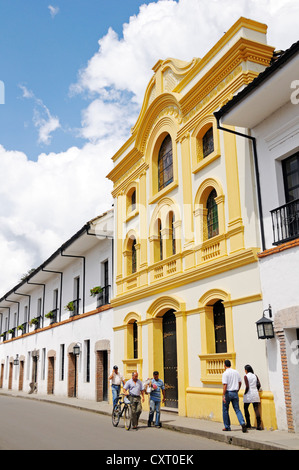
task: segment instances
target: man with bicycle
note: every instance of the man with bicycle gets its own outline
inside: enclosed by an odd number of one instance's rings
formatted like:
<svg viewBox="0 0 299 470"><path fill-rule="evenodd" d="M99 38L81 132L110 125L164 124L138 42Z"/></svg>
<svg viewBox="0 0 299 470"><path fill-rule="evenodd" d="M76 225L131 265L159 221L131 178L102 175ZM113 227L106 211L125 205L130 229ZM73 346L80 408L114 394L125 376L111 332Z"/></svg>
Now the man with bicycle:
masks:
<svg viewBox="0 0 299 470"><path fill-rule="evenodd" d="M115 365L111 374L108 379L111 380L112 395L113 401L113 405L114 407L117 403L120 392L121 387L121 383L125 384L125 382L124 377L120 374L118 370L118 366Z"/></svg>
<svg viewBox="0 0 299 470"><path fill-rule="evenodd" d="M125 394L128 395L131 403L132 417L132 428L137 430L138 422L139 418L142 411L142 406L141 399L144 403L144 388L142 382L138 378L138 372L134 371L132 374L132 378L126 382L123 389Z"/></svg>

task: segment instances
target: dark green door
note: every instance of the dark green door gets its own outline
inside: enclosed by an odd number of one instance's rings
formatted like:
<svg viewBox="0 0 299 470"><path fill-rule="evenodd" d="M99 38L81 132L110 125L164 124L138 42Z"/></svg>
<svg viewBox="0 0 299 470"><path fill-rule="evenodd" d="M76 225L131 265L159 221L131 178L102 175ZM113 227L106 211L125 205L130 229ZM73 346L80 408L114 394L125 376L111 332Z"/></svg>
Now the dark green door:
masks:
<svg viewBox="0 0 299 470"><path fill-rule="evenodd" d="M165 406L174 408L178 408L178 392L177 369L177 356L176 333L176 318L173 310L170 310L164 314L163 319L163 344L164 366L165 399Z"/></svg>

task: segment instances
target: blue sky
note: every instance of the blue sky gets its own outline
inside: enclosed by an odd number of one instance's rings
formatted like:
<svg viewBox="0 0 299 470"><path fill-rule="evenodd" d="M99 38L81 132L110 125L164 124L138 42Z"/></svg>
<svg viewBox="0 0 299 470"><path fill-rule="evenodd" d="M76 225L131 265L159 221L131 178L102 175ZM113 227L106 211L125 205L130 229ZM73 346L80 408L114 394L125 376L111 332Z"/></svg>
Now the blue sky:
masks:
<svg viewBox="0 0 299 470"><path fill-rule="evenodd" d="M299 0L162 0L150 1L128 0L9 0L0 0L0 80L5 86L5 103L0 105L0 295L18 283L20 277L30 269L38 266L89 220L112 207L111 182L105 177L112 168L111 157L130 135L130 129L136 122L146 87L153 73L152 68L158 60L173 57L188 61L195 57L203 57L241 15L268 24L268 43L278 49L285 49L298 40Z"/></svg>
<svg viewBox="0 0 299 470"><path fill-rule="evenodd" d="M62 151L74 144L82 146L83 140L77 137L74 129L80 127L81 111L86 104L83 96L70 96L69 89L70 85L77 80L78 71L86 66L87 62L98 49L98 39L105 35L110 27L121 36L124 23L128 21L130 16L138 14L139 6L148 2L137 0L59 0L55 2L48 0L0 0L0 78L5 84L5 106L0 106L0 143L8 150L20 150L25 152L29 159L35 160L42 151ZM20 85L33 92L35 97L41 100L53 116L59 116L61 127L48 145L38 141L36 128L33 122L33 100L24 99ZM60 8L52 15L49 5Z"/></svg>

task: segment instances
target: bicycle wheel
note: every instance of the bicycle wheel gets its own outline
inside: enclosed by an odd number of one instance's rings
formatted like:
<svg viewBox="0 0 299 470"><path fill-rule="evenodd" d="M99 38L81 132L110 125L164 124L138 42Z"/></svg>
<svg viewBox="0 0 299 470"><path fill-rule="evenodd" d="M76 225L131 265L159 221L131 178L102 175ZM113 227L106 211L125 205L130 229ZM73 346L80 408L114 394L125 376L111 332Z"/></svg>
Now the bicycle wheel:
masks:
<svg viewBox="0 0 299 470"><path fill-rule="evenodd" d="M124 414L125 425L125 429L128 430L130 429L131 425L131 406L126 406Z"/></svg>
<svg viewBox="0 0 299 470"><path fill-rule="evenodd" d="M112 423L115 428L118 424L120 419L121 410L121 406L118 404L117 404L113 407L112 414Z"/></svg>

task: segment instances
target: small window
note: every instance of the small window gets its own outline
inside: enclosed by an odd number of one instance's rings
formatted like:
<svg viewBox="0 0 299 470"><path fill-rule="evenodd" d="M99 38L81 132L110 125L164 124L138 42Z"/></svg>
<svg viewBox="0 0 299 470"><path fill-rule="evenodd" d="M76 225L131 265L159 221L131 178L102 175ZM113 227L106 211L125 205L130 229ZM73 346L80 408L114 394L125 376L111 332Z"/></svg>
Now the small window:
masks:
<svg viewBox="0 0 299 470"><path fill-rule="evenodd" d="M168 185L173 182L173 162L172 147L172 143L170 135L167 136L162 143L160 149L158 159L158 187L159 191L166 187Z"/></svg>
<svg viewBox="0 0 299 470"><path fill-rule="evenodd" d="M215 336L215 353L226 353L227 351L226 329L225 320L225 310L221 300L215 303L213 307L214 326Z"/></svg>
<svg viewBox="0 0 299 470"><path fill-rule="evenodd" d="M214 152L214 144L213 131L213 127L210 127L206 133L204 135L202 139L203 157L204 158Z"/></svg>
<svg viewBox="0 0 299 470"><path fill-rule="evenodd" d="M219 234L218 212L217 204L216 203L215 199L217 196L215 189L213 189L210 194L207 201L207 227L208 239L212 238L217 235Z"/></svg>

